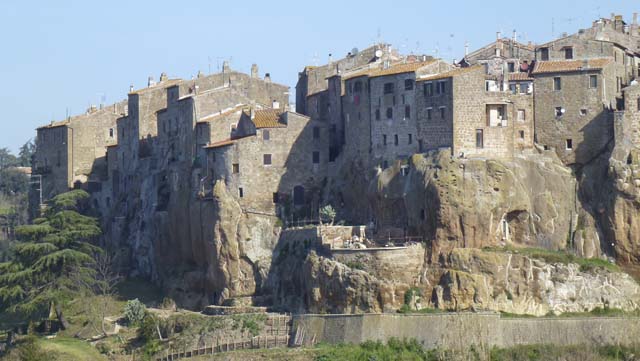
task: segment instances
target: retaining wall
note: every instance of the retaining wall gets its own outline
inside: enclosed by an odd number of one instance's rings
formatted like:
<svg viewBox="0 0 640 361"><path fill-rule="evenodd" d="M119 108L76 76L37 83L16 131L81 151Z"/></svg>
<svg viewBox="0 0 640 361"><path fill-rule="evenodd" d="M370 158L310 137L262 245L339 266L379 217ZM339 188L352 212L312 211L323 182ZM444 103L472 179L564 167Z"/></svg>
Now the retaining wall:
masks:
<svg viewBox="0 0 640 361"><path fill-rule="evenodd" d="M509 347L521 344L586 345L631 345L640 341L640 318L624 317L546 318L503 318L497 313L463 313L461 314L415 315L385 314L345 315L302 315L294 317L294 329L299 338L298 342L307 345L318 342L337 343L361 343L369 340L386 341L393 337L403 339L415 339L427 348L466 349L472 345L483 347Z"/></svg>

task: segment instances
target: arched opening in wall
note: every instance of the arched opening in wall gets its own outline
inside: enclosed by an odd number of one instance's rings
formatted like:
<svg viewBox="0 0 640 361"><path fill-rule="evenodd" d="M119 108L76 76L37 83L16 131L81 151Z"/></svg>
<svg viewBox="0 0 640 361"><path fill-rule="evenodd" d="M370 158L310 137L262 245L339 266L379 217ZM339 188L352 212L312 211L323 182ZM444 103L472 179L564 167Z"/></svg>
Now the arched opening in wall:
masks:
<svg viewBox="0 0 640 361"><path fill-rule="evenodd" d="M293 192L293 197L294 205L298 206L300 205L304 205L305 201L305 191L303 186L298 185L294 187Z"/></svg>
<svg viewBox="0 0 640 361"><path fill-rule="evenodd" d="M528 212L523 210L515 210L507 213L502 223L503 239L510 242L524 244L529 243L530 234L529 229L529 222L530 216Z"/></svg>

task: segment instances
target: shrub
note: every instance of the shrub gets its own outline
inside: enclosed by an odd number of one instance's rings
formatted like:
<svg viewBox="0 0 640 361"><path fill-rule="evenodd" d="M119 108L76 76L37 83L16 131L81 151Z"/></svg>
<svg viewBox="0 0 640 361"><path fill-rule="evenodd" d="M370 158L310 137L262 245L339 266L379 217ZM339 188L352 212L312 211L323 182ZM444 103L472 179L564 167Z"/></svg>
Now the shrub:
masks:
<svg viewBox="0 0 640 361"><path fill-rule="evenodd" d="M336 216L336 212L334 208L330 205L326 205L320 209L320 215L323 221L324 220L328 220L332 225L334 221Z"/></svg>
<svg viewBox="0 0 640 361"><path fill-rule="evenodd" d="M132 300L127 301L124 308L124 314L125 318L130 325L138 325L142 321L145 316L146 306L136 298Z"/></svg>

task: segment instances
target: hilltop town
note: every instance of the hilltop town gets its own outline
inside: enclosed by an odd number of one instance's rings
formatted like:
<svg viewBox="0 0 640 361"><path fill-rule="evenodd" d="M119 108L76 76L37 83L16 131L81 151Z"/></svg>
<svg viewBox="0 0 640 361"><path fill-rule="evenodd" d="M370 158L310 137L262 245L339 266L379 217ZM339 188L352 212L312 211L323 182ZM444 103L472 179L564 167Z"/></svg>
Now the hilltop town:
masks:
<svg viewBox="0 0 640 361"><path fill-rule="evenodd" d="M636 14L630 24L619 15L595 20L590 27L542 44L520 43L516 31L506 37L498 33L495 40L454 63L426 55L400 54L391 44L375 44L319 66L308 66L300 70L295 90L295 109L289 104L290 90L253 65L248 75L233 69L226 61L219 74L199 74L191 80L173 79L163 73L156 82L151 76L145 89L131 89L124 101L90 108L85 113L38 127L33 170L36 180L30 199L32 217L36 217L48 200L71 189L86 189L99 212L106 246L118 252L122 270L154 280L184 308L201 309L209 305L263 306L292 311L360 313L398 310L411 289L421 288L422 305L455 310L486 309L535 314L599 307L605 303L632 310L640 304L638 285L627 275L613 276L575 274L598 290L584 296L550 295L548 286L532 286L525 271L526 257L509 258L510 266L520 262L520 274L503 280L497 271L506 261L504 253L484 254L481 248L532 247L565 251L580 256L636 266L640 261L640 152L640 31ZM611 280L622 293L598 289L604 277ZM552 275L567 271L561 266L539 265ZM335 217L326 218L325 207L335 210ZM569 288L576 279L564 279Z"/></svg>

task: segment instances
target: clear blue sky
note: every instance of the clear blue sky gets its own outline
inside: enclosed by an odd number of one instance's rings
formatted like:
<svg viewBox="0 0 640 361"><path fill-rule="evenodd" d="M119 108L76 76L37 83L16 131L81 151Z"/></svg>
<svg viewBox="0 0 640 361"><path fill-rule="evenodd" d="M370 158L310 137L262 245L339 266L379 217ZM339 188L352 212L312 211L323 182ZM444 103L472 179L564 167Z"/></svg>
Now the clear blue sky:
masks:
<svg viewBox="0 0 640 361"><path fill-rule="evenodd" d="M189 78L199 71L216 71L222 59L230 59L232 68L248 72L252 62L258 63L261 73L270 72L273 80L291 86L293 94L298 71L305 65L326 62L328 53L342 57L354 47L364 48L378 39L391 43L402 51L432 54L438 47L440 56L446 59L460 58L467 40L471 50L491 42L500 30L508 37L515 28L521 41L545 42L551 39L553 22L556 35L586 27L599 15L608 17L611 12L621 13L629 23L633 12L640 12L640 1L622 0L452 1L415 0L411 1L351 1L321 0L316 2L300 0L273 1L181 1L93 0L71 1L23 1L2 1L0 8L0 77L4 83L0 90L1 125L0 146L14 150L34 135L36 127L65 117L68 108L71 115L81 113L91 104L99 104L103 98L109 103L125 98L130 84L137 88L145 86L149 74L157 78L163 70L171 77Z"/></svg>

